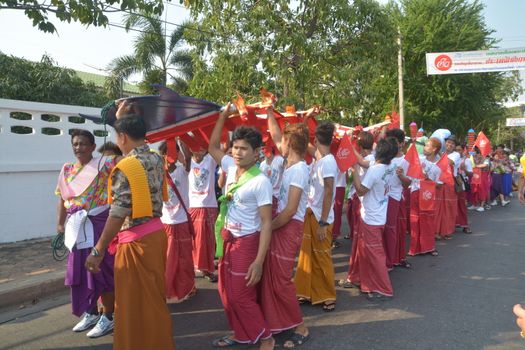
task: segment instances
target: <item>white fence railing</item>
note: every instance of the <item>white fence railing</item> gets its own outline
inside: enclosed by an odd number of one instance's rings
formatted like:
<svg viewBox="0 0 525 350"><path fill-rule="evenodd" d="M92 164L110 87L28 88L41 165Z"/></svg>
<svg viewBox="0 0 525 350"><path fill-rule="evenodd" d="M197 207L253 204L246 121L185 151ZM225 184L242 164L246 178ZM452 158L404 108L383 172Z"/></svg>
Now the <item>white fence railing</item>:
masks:
<svg viewBox="0 0 525 350"><path fill-rule="evenodd" d="M103 127L88 120L78 123L72 121L78 121L78 113L98 115L101 109L83 107L0 99L0 242L11 242L53 235L55 231L57 198L54 193L59 172L64 163L75 159L72 152L69 133L71 129L79 128L89 130L100 136L96 137L97 147L103 144ZM107 140L113 140L112 128L107 129L109 134ZM16 133L21 131L27 134Z"/></svg>

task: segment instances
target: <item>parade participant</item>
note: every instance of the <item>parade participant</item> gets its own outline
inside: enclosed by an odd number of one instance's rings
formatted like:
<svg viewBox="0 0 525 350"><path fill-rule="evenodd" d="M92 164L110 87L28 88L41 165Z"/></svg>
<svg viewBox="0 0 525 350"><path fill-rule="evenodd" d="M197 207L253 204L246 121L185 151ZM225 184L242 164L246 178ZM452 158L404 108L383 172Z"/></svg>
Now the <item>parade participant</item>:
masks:
<svg viewBox="0 0 525 350"><path fill-rule="evenodd" d="M98 273L110 242L116 243L116 250L114 270L115 284L115 316L116 320L113 350L175 349L172 337L172 320L165 301L165 275L167 238L161 220L163 199L167 200L167 192L163 159L159 154L152 152L145 143L146 127L143 119L136 115L124 115L115 122L114 127L119 147L125 156L114 169L110 177L108 187L112 190L108 201L111 205L109 216L101 236L86 261L86 268L94 273Z"/></svg>
<svg viewBox="0 0 525 350"><path fill-rule="evenodd" d="M439 186L437 183L441 172L440 168L435 164L437 161L439 152L441 148L441 142L436 138L431 137L426 143L423 150L424 155L419 158L422 170L425 177L424 181L419 179L413 179L411 186L410 209L410 232L411 236L409 252L408 254L412 256L420 254L430 254L434 256L439 255L435 248L435 241L434 234L436 208L438 204L431 194L432 189ZM425 190L429 192L422 197L421 188L422 181L425 186ZM423 206L422 198L427 202Z"/></svg>
<svg viewBox="0 0 525 350"><path fill-rule="evenodd" d="M473 193L472 198L472 204L475 210L479 212L483 212L491 207L487 205L487 203L490 191L490 159L482 155L480 150L476 145L474 148L475 153L474 156L474 162L473 175L471 183L471 189Z"/></svg>
<svg viewBox="0 0 525 350"><path fill-rule="evenodd" d="M59 196L57 222L57 232L65 235L65 244L70 250L67 265L65 284L70 287L71 293L72 314L83 317L73 328L74 332L84 331L95 325L93 329L87 333L87 337L99 337L111 331L114 326L113 316L114 300L113 257L108 255L101 261L101 274L93 274L84 267L85 262L90 253L93 246L100 236L108 215L109 209L107 205L107 181L111 171L118 161L116 157L112 156L94 159L92 154L96 147L94 135L86 130L74 129L71 135L71 145L77 161L73 163L66 163L62 168L55 193ZM103 315L99 314L96 303L101 298Z"/></svg>
<svg viewBox="0 0 525 350"><path fill-rule="evenodd" d="M272 237L268 254L264 264L264 268L260 288L262 309L271 331L277 333L288 329L295 328L294 333L283 345L284 348L293 348L306 342L310 336L308 330L304 324L301 311L296 296L296 288L291 278L295 264L295 260L303 239L303 223L306 210L309 175L309 170L304 158L308 145L309 137L308 127L304 123L288 124L281 135L281 131L271 108L267 113L269 131L274 142L281 153L286 159L281 187L278 199L277 215L272 222Z"/></svg>
<svg viewBox="0 0 525 350"><path fill-rule="evenodd" d="M275 155L275 150L274 146L264 146L263 149L264 155L264 159L261 163L259 167L262 173L267 176L270 180L272 184L273 189L272 216L276 216L277 206L277 200L281 187L282 180L282 176L284 169L284 158L280 155Z"/></svg>
<svg viewBox="0 0 525 350"><path fill-rule="evenodd" d="M454 184L445 183L439 188L437 190L438 197L437 195L438 206L436 214L436 238L439 239L443 238L447 240L451 239L451 235L455 230L455 225L457 213L457 196L455 183L458 175L458 171L461 159L460 153L456 152L457 141L454 135L451 135L445 142L445 154L441 155L448 157L450 166L453 170Z"/></svg>
<svg viewBox="0 0 525 350"><path fill-rule="evenodd" d="M394 265L403 266L409 269L410 265L406 260L405 251L405 232L398 232L401 206L405 204L402 201L403 189L408 187L412 180L406 176L409 164L404 157L403 149L405 142L405 132L400 129L391 129L386 132L387 140L395 143L398 151L391 162L396 172L395 176L391 176L388 186L388 201L386 222L383 232L383 242L385 247L386 263L388 269L393 269ZM400 255L399 251L403 252Z"/></svg>
<svg viewBox="0 0 525 350"><path fill-rule="evenodd" d="M342 216L344 200L347 178L346 180L347 175L346 172L342 172L338 170L336 180L336 188L334 204L334 221L332 235L333 238L332 245L333 248L339 248L341 244L337 240L340 235L341 229Z"/></svg>
<svg viewBox="0 0 525 350"><path fill-rule="evenodd" d="M504 175L507 171L510 166L510 162L504 153L505 146L501 144L497 146L497 147L492 159L491 169L492 173L491 180L491 190L490 194L492 201L489 205L494 206L498 205L497 199L499 198L502 206L505 206L511 202L506 200L505 201L504 180L503 182Z"/></svg>
<svg viewBox="0 0 525 350"><path fill-rule="evenodd" d="M108 141L98 148L96 151L105 156L122 156L122 153L116 144L110 141Z"/></svg>
<svg viewBox="0 0 525 350"><path fill-rule="evenodd" d="M466 154L466 145L464 144L462 145L457 145L456 150L461 156L460 164L456 180L461 187L461 190L457 194L458 202L458 206L456 220L456 225L462 228L463 232L468 234L472 233L468 221L467 205L466 207L468 189L470 189L470 185L469 180L473 173L472 163L470 159Z"/></svg>
<svg viewBox="0 0 525 350"><path fill-rule="evenodd" d="M213 283L217 282L217 276L214 274L215 270L215 247L214 226L217 216L217 201L215 191L215 172L217 164L211 155L207 153L205 149L192 150L191 165L189 175L189 211L195 232L193 251L193 257L195 268L198 271L208 280Z"/></svg>
<svg viewBox="0 0 525 350"><path fill-rule="evenodd" d="M396 170L391 162L398 152L397 143L382 139L377 142L375 150L375 162L368 170L361 181L360 176L354 176L353 179L357 194L362 197L361 203L360 220L358 231L359 238L357 253L361 293L367 293L367 299L385 299L393 296L393 289L388 274L383 239L383 232L387 217L389 184L392 182L391 177L395 176ZM360 170L356 164L353 169L356 173Z"/></svg>
<svg viewBox="0 0 525 350"><path fill-rule="evenodd" d="M294 281L297 289L297 295L301 303L309 301L313 305L322 303L324 311L333 311L335 307L336 295L334 281L334 270L331 253L332 227L334 216L333 208L335 193L335 180L338 168L334 156L329 152L335 126L330 121L318 125L315 131L315 148L312 149L315 160L311 166L308 202L304 225L304 234Z"/></svg>
<svg viewBox="0 0 525 350"><path fill-rule="evenodd" d="M188 175L190 168L190 162L191 154L187 147L181 142L177 145L178 157L178 161L173 163L169 163L166 158L166 164L168 164L168 173L172 181L168 179L168 200L163 203L162 215L161 220L164 225L168 240L166 271L165 277L166 281L166 297L168 302L180 302L196 294L194 265L192 254L193 227L187 210L189 202L188 195ZM167 156L167 145L164 141L159 147L159 151L162 156Z"/></svg>
<svg viewBox="0 0 525 350"><path fill-rule="evenodd" d="M221 229L221 235L224 241L223 254L219 261L219 292L233 336L225 336L214 341L213 345L220 348L234 345L238 343L249 343L254 344L260 341L260 350L274 349L275 341L264 317L258 297L258 284L262 276L263 266L271 238L271 224L272 186L268 178L261 173L256 163L262 144L262 137L257 128L242 126L234 130L232 137L232 154L236 166L229 168L226 183L226 194L221 197L221 215L219 216L217 228ZM223 162L225 153L220 149L220 136L226 120L230 112L229 103L219 117L210 138L209 153L225 169Z"/></svg>

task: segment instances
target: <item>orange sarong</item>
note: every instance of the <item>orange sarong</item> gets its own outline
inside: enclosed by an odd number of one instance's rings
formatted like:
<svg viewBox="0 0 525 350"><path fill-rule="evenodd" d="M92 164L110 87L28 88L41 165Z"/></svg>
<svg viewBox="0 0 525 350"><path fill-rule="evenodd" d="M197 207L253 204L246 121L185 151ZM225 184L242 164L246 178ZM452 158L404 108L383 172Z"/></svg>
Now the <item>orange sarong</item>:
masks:
<svg viewBox="0 0 525 350"><path fill-rule="evenodd" d="M329 301L336 301L336 294L334 280L334 270L331 251L332 237L332 225L327 226L327 237L322 241L318 239L316 233L318 226L318 222L310 208L307 210L304 223L304 234L299 256L298 264L294 281L296 286L297 296L308 299L312 304L317 304Z"/></svg>
<svg viewBox="0 0 525 350"><path fill-rule="evenodd" d="M174 350L175 346L172 337L172 323L171 316L165 301L165 272L167 241L166 233L161 229L146 235L134 241L119 245L116 253L114 269L115 291L115 315L114 350L143 350L152 349Z"/></svg>

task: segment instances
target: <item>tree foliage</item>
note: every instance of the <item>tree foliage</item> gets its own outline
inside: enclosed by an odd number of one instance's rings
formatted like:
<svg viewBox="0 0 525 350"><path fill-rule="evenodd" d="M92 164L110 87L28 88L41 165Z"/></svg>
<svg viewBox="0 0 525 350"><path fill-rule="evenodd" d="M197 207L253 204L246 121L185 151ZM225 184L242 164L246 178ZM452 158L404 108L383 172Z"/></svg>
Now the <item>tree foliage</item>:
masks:
<svg viewBox="0 0 525 350"><path fill-rule="evenodd" d="M24 11L25 15L32 20L34 26L43 31L52 33L57 30L49 18L49 14L53 13L58 20L67 22L76 21L86 25L105 26L109 23L106 13L122 11L130 11L132 12L141 11L148 14L161 14L163 10L163 0L106 0L102 1L82 0L55 0L51 1L37 0L0 0L0 9L8 9Z"/></svg>
<svg viewBox="0 0 525 350"><path fill-rule="evenodd" d="M84 83L76 74L74 70L60 67L53 61L51 57L44 55L40 62L34 62L10 56L0 53L0 98L53 103L84 106L99 107L107 102L103 92L91 83Z"/></svg>

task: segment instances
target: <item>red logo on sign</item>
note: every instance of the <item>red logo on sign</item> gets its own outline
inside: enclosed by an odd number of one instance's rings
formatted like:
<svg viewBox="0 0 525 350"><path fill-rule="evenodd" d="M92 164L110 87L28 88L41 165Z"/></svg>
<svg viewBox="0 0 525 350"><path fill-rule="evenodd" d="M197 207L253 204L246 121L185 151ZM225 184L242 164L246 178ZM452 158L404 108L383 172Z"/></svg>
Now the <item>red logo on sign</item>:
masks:
<svg viewBox="0 0 525 350"><path fill-rule="evenodd" d="M450 69L452 65L452 59L447 55L439 55L435 60L435 66L438 70L442 71L446 71Z"/></svg>

